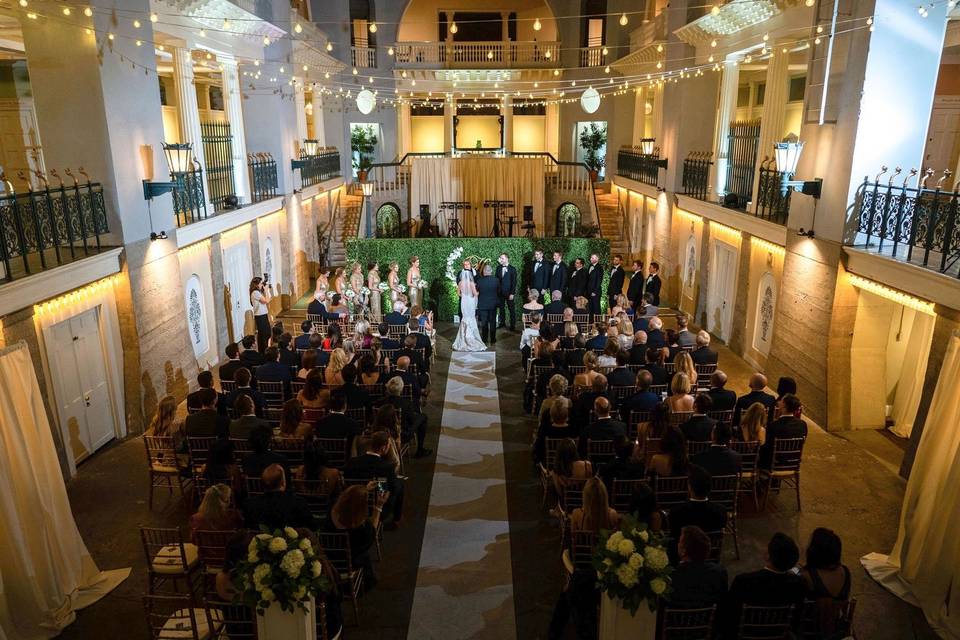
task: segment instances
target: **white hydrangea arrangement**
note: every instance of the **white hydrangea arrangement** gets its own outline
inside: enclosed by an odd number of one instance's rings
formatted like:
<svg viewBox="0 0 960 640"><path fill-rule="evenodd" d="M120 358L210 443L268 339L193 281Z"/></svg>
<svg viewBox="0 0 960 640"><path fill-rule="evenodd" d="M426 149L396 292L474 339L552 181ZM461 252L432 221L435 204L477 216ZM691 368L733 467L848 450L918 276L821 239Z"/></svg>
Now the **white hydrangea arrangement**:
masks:
<svg viewBox="0 0 960 640"><path fill-rule="evenodd" d="M670 593L671 582L670 575L672 571L662 535L649 530L645 523L639 523L631 517L623 517L618 531L601 531L593 557L593 566L597 570L599 587L612 598L619 599L623 608L634 614L645 600L651 611L656 611L658 599Z"/></svg>
<svg viewBox="0 0 960 640"><path fill-rule="evenodd" d="M345 297L349 300L353 300L357 295L356 292L349 288L347 288L344 293Z"/></svg>
<svg viewBox="0 0 960 640"><path fill-rule="evenodd" d="M368 296L371 292L369 288L365 286L362 286L360 290L360 294L363 296Z"/></svg>
<svg viewBox="0 0 960 640"><path fill-rule="evenodd" d="M402 284L398 284L397 287L397 291L400 293L405 293L406 291L406 286Z"/></svg>
<svg viewBox="0 0 960 640"><path fill-rule="evenodd" d="M380 292L385 292L389 290L389 285L387 282L383 281L378 284L378 288Z"/></svg>
<svg viewBox="0 0 960 640"><path fill-rule="evenodd" d="M458 246L448 256L446 260L446 266L445 275L447 279L455 283L456 283L458 270L456 266L459 262L464 252L463 246Z"/></svg>
<svg viewBox="0 0 960 640"><path fill-rule="evenodd" d="M424 279L420 279L417 284L417 286L421 289L427 289L429 285L429 283Z"/></svg>
<svg viewBox="0 0 960 640"><path fill-rule="evenodd" d="M246 558L237 564L234 580L243 601L262 615L266 609L276 603L283 611L292 612L298 608L305 611L305 605L311 597L318 596L331 591L332 585L323 572L321 563L311 541L289 526L271 533L265 531L255 536L248 545Z"/></svg>

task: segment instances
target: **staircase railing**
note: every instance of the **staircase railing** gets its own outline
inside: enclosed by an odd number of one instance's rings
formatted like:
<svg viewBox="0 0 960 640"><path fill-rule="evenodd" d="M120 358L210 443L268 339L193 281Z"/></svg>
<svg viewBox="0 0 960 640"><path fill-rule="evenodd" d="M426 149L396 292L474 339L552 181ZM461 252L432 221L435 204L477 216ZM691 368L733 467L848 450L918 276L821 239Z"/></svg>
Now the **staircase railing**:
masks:
<svg viewBox="0 0 960 640"><path fill-rule="evenodd" d="M338 189L329 220L325 226L317 225L318 243L318 260L321 269L330 264L330 252L336 231L336 224L338 219L341 214L340 210L341 206L341 193Z"/></svg>

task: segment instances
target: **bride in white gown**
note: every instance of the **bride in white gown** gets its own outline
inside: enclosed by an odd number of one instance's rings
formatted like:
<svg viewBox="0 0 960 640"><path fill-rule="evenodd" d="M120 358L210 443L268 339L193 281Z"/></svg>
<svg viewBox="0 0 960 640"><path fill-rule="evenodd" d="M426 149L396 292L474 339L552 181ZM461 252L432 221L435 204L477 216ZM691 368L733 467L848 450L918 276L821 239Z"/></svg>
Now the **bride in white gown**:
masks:
<svg viewBox="0 0 960 640"><path fill-rule="evenodd" d="M480 336L476 316L478 294L473 274L468 270L463 270L460 275L458 290L460 295L461 309L462 314L457 337L453 344L453 351L466 351L470 352L486 350L486 346Z"/></svg>

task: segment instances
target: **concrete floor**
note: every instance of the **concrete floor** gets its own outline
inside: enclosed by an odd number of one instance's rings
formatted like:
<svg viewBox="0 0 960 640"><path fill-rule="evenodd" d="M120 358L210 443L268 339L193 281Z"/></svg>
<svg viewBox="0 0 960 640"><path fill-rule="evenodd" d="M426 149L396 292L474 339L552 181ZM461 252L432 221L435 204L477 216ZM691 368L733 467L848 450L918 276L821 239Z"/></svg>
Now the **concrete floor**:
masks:
<svg viewBox="0 0 960 640"><path fill-rule="evenodd" d="M858 600L855 624L857 637L875 639L935 638L919 611L892 596L874 583L860 567L858 557L873 551L888 552L894 543L905 482L895 473L902 453L897 444L881 432L863 431L836 435L814 428L808 440L803 464L803 512L797 512L792 494L772 498L767 514L744 513L740 523L742 561L734 560L732 545L725 545L724 561L731 574L761 566L763 549L772 532L785 531L803 546L814 527L832 527L844 540L844 560L854 575L852 593ZM78 613L76 622L64 631L62 638L148 638L140 597L146 589L145 562L137 533L137 525L168 526L184 525L188 514L181 502L158 494L153 513L147 507L147 482L142 441L134 437L107 447L82 465L68 490L77 524L94 558L102 569L133 566L132 576L105 599ZM562 583L559 556L559 533L553 520L541 509L539 491L529 452L532 420L521 412L522 375L516 350L519 336L501 333L497 348L497 369L504 452L517 638L545 638L550 615ZM434 465L433 457L410 463L406 517L402 529L387 534L383 560L376 565L380 580L376 589L361 599L362 626L352 626L352 611L347 608L345 638L388 639L407 637ZM427 445L436 450L441 404L445 392L449 345L456 327L443 326L440 333L432 399L426 410L431 423ZM720 345L720 362L736 391L742 391L751 369Z"/></svg>

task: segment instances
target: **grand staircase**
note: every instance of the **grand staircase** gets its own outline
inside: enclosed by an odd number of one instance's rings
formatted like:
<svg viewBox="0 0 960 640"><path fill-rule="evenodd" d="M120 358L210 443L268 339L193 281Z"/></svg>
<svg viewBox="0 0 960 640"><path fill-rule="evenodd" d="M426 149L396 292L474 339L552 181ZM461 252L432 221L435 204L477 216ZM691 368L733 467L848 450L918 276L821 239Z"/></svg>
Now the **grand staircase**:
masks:
<svg viewBox="0 0 960 640"><path fill-rule="evenodd" d="M629 259L627 239L623 235L621 215L618 206L618 198L616 194L607 192L602 189L595 189L601 236L610 241L611 249L611 254L622 254L625 261Z"/></svg>
<svg viewBox="0 0 960 640"><path fill-rule="evenodd" d="M330 266L341 266L346 264L345 240L357 237L362 214L363 197L343 191L340 197L340 207L335 216L333 232L330 238L330 247L329 258Z"/></svg>

